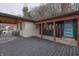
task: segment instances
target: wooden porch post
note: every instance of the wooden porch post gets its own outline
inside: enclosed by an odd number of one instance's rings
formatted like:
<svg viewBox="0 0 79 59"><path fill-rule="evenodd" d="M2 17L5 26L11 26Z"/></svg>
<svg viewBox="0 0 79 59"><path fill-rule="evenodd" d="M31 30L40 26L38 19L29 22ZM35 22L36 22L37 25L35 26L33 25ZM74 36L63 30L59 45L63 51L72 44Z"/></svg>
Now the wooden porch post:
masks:
<svg viewBox="0 0 79 59"><path fill-rule="evenodd" d="M55 26L55 22L53 22L53 36L54 40L56 40L56 36L55 29L56 31Z"/></svg>
<svg viewBox="0 0 79 59"><path fill-rule="evenodd" d="M43 38L43 24L41 22L41 38Z"/></svg>
<svg viewBox="0 0 79 59"><path fill-rule="evenodd" d="M77 44L79 47L79 18L77 18Z"/></svg>

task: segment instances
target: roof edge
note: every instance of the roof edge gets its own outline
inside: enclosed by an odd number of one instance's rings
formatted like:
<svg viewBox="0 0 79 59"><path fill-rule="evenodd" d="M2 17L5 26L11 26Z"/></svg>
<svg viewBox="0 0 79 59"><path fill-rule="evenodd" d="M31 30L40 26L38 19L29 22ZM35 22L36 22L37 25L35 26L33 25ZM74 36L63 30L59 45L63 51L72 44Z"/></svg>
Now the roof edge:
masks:
<svg viewBox="0 0 79 59"><path fill-rule="evenodd" d="M28 19L18 16L14 15L1 12L0 11L0 16L11 18L15 19L19 19L23 21L31 22L35 22L32 20Z"/></svg>
<svg viewBox="0 0 79 59"><path fill-rule="evenodd" d="M37 22L46 21L52 19L56 19L69 16L79 15L79 11L74 11L76 12L69 13L62 15L54 17L49 17L51 18L43 19L35 22Z"/></svg>

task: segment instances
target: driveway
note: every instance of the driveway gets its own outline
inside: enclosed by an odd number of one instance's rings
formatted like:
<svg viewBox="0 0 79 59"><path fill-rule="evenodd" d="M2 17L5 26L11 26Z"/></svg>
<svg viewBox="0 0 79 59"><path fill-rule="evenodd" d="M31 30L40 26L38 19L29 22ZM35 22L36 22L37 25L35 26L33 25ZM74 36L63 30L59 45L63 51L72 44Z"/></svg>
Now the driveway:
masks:
<svg viewBox="0 0 79 59"><path fill-rule="evenodd" d="M47 40L41 39L37 37L24 38L22 37L17 37L16 39L2 44L0 44L0 55L3 56L79 56L79 48L77 47L70 46L58 43L49 41Z"/></svg>
<svg viewBox="0 0 79 59"><path fill-rule="evenodd" d="M0 35L0 44L4 43L17 39L17 37L16 36L12 36L12 33L4 33Z"/></svg>

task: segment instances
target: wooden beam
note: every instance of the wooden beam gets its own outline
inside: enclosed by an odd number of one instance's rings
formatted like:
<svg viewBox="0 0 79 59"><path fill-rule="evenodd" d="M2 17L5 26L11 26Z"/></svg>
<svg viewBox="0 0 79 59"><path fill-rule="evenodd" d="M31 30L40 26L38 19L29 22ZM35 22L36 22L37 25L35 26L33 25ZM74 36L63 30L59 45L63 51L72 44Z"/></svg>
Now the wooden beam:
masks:
<svg viewBox="0 0 79 59"><path fill-rule="evenodd" d="M22 20L20 19L15 19L7 17L4 17L0 16L0 23L14 24L21 23L22 23Z"/></svg>
<svg viewBox="0 0 79 59"><path fill-rule="evenodd" d="M22 20L18 20L17 18L16 23L17 24L19 24L23 22Z"/></svg>
<svg viewBox="0 0 79 59"><path fill-rule="evenodd" d="M61 22L62 21L75 19L79 17L79 15L75 15L73 16L68 16L60 18L55 19L57 18L54 19L52 18L53 19L43 20L45 21L39 20L41 21L37 22L39 21L35 22L37 24L50 22Z"/></svg>
<svg viewBox="0 0 79 59"><path fill-rule="evenodd" d="M11 24L16 24L18 23L10 22L0 22L0 23Z"/></svg>

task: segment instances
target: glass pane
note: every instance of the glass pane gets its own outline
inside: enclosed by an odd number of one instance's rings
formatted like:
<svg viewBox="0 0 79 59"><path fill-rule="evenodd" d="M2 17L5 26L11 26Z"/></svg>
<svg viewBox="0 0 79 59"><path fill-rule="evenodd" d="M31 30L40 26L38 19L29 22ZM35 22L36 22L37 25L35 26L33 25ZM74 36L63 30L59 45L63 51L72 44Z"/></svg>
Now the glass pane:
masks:
<svg viewBox="0 0 79 59"><path fill-rule="evenodd" d="M73 21L64 21L64 36L69 37L73 37Z"/></svg>

